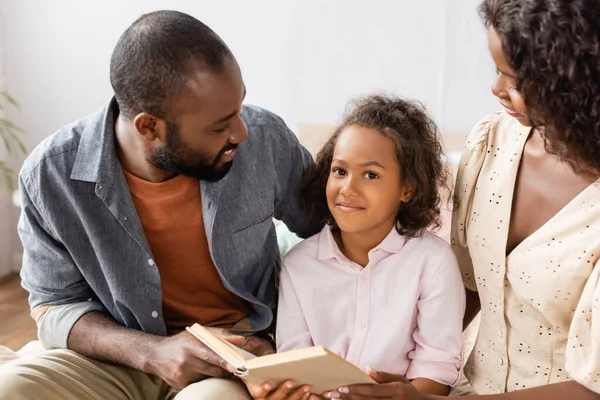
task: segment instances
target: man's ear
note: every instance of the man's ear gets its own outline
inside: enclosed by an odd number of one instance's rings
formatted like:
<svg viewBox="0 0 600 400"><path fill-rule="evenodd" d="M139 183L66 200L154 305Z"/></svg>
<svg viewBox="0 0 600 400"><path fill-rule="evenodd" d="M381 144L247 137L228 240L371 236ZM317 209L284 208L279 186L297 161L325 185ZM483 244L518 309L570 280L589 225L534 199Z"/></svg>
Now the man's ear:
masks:
<svg viewBox="0 0 600 400"><path fill-rule="evenodd" d="M150 142L157 140L164 141L166 136L166 127L164 121L149 113L144 112L135 116L133 122L136 129L138 133L146 140Z"/></svg>

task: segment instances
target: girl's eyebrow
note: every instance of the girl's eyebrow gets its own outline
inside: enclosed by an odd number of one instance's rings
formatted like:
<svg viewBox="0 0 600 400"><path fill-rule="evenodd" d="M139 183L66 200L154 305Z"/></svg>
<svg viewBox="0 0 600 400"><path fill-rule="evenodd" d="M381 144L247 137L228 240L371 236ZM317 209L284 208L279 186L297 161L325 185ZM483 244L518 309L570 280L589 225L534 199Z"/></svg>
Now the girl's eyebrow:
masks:
<svg viewBox="0 0 600 400"><path fill-rule="evenodd" d="M384 169L386 168L378 162L376 161L371 161L361 164L362 167L372 166L376 166L381 168Z"/></svg>
<svg viewBox="0 0 600 400"><path fill-rule="evenodd" d="M360 164L361 167L375 166L384 169L386 168L378 162L376 161L370 161ZM337 163L347 165L347 162L341 159L340 159L337 158L332 160L332 163Z"/></svg>

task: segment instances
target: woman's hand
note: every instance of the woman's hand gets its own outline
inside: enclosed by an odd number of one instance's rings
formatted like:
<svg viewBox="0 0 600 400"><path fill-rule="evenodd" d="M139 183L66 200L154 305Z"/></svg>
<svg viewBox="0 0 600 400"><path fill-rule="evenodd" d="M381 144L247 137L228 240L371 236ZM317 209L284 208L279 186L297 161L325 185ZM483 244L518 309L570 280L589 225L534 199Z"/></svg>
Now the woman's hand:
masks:
<svg viewBox="0 0 600 400"><path fill-rule="evenodd" d="M353 385L346 387L342 387L335 391L328 392L323 395L327 398L334 399L363 400L377 398L384 398L394 400L428 400L427 396L419 392L404 376L380 372L376 372L367 368L367 372L378 384L369 384Z"/></svg>
<svg viewBox="0 0 600 400"><path fill-rule="evenodd" d="M319 400L319 397L311 394L310 387L305 385L294 389L294 385L292 381L287 381L274 390L270 383L266 383L261 385L245 382L249 392L254 400Z"/></svg>

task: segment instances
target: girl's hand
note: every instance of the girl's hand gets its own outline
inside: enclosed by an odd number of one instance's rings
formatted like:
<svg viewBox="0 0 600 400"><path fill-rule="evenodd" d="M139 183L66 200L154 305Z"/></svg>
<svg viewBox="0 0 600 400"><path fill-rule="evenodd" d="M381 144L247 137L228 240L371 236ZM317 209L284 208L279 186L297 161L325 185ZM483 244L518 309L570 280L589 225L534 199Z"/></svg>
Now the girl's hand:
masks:
<svg viewBox="0 0 600 400"><path fill-rule="evenodd" d="M385 373L383 372L376 372L367 368L367 373L379 384L371 384L353 385L346 387L342 387L335 391L328 392L323 395L327 398L332 399L363 400L377 398L385 398L393 400L428 400L428 397L418 391L404 376Z"/></svg>
<svg viewBox="0 0 600 400"><path fill-rule="evenodd" d="M245 382L246 385L251 396L256 400L319 400L319 397L311 394L310 391L310 387L305 385L297 388L294 388L293 382L287 381L274 390L271 384L267 383L261 385Z"/></svg>

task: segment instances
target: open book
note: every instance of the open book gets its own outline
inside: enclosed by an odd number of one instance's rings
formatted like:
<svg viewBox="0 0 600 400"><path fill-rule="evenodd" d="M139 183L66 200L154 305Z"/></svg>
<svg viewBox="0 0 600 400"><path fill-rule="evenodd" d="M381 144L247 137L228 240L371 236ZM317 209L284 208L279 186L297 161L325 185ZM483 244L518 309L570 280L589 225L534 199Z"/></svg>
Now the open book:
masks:
<svg viewBox="0 0 600 400"><path fill-rule="evenodd" d="M257 357L217 337L198 323L185 329L235 368L236 375L251 383L260 384L268 382L276 386L287 380L291 380L298 385L310 385L313 393L318 394L344 386L355 384L376 383L373 379L357 367L321 346L307 348L278 353Z"/></svg>

